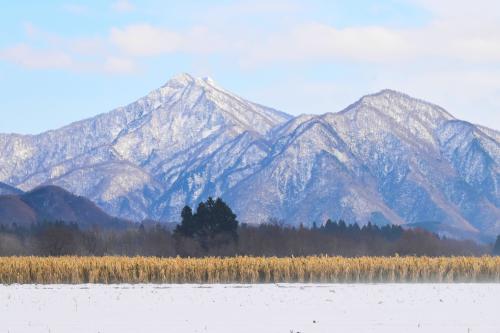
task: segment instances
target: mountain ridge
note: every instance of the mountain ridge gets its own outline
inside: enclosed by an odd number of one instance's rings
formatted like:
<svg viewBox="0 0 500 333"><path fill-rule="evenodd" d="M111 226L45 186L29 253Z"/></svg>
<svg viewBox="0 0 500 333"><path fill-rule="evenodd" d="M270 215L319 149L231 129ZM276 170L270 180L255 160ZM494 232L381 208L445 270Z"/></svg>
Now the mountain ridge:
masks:
<svg viewBox="0 0 500 333"><path fill-rule="evenodd" d="M4 183L0 182L0 195L12 195L21 194L24 192L14 187Z"/></svg>

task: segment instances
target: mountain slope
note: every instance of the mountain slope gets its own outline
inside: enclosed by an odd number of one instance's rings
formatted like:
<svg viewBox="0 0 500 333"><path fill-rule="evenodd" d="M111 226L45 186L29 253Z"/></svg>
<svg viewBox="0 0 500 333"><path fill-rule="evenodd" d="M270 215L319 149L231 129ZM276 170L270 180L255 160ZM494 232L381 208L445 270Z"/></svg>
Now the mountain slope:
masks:
<svg viewBox="0 0 500 333"><path fill-rule="evenodd" d="M137 101L102 115L34 136L0 135L0 180L25 190L41 185L54 184L92 200L109 214L136 220L150 218L165 221L177 221L183 205L195 205L208 196L222 196L235 210L241 222L260 223L271 217L279 217L292 224L323 223L328 217L361 223L431 225L445 235L490 239L500 232L500 132L459 120L438 106L389 89L366 96L340 112L296 117L247 101L219 87L210 79L181 74Z"/></svg>
<svg viewBox="0 0 500 333"><path fill-rule="evenodd" d="M0 151L4 153L0 158L0 180L5 180L23 189L28 190L42 184L54 184L65 188L72 192L88 197L111 214L138 220L149 217L160 218L151 211L153 207L163 205L156 201L177 182L181 174L185 174L187 166L198 163L210 156L224 145L249 131L259 138L277 125L291 118L286 114L245 100L222 89L209 79L198 79L185 74L181 74L134 103L99 116L72 124L63 128L34 136L0 135ZM192 196L194 200L198 200L198 196Z"/></svg>
<svg viewBox="0 0 500 333"><path fill-rule="evenodd" d="M0 225L10 225L14 223L21 226L29 226L32 224L47 221L59 221L74 222L83 228L89 228L95 225L105 228L122 228L128 226L129 222L125 220L112 217L104 212L88 199L74 195L63 189L55 186L42 186L24 194L16 195L6 195L0 196Z"/></svg>
<svg viewBox="0 0 500 333"><path fill-rule="evenodd" d="M339 113L298 117L273 130L273 151L264 161L259 170L226 195L242 214L243 219L262 221L267 216L277 216L293 224L321 222L328 218L342 218L349 221L402 224L440 222L442 233L452 236L479 237L498 234L500 229L499 190L499 144L493 137L497 131L488 130L457 120L440 107L391 90L386 90L377 94L366 96Z"/></svg>

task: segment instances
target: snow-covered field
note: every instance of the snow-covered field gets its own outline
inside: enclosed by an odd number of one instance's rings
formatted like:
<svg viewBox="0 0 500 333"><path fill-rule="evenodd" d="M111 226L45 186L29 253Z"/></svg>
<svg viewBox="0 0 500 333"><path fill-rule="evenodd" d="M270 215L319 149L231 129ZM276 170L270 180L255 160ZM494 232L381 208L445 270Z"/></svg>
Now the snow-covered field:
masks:
<svg viewBox="0 0 500 333"><path fill-rule="evenodd" d="M176 332L285 332L405 332L500 332L500 284L310 284L246 285L22 285L0 286L0 332Z"/></svg>

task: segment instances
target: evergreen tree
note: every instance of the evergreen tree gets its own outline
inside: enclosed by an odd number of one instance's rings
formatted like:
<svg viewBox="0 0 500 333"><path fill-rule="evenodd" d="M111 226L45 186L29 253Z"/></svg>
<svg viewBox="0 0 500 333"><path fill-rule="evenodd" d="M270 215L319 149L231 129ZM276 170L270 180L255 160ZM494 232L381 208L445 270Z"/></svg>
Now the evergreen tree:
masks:
<svg viewBox="0 0 500 333"><path fill-rule="evenodd" d="M189 206L185 206L181 213L182 223L175 228L175 233L185 237L196 238L205 249L218 244L216 243L225 243L228 241L237 241L237 235L238 223L236 216L230 208L222 199L218 198L215 200L210 196L206 201L199 204L194 214Z"/></svg>
<svg viewBox="0 0 500 333"><path fill-rule="evenodd" d="M339 232L344 233L347 229L347 225L345 221L341 219L340 221L339 219L338 226Z"/></svg>
<svg viewBox="0 0 500 333"><path fill-rule="evenodd" d="M187 206L185 206L182 211L181 214L181 224L177 225L177 226L174 232L185 237L193 237L195 233L196 229L192 211L191 207Z"/></svg>

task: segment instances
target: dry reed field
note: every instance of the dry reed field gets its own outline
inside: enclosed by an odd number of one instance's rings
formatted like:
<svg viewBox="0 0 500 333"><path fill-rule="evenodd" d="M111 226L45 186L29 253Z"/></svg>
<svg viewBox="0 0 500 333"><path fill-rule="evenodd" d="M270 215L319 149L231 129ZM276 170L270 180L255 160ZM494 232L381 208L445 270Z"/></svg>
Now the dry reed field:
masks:
<svg viewBox="0 0 500 333"><path fill-rule="evenodd" d="M264 283L309 282L347 283L360 282L500 282L500 257L363 257L353 258L321 256L317 257L300 257L278 258L274 257L186 258L121 257L0 257L0 284L18 284L101 283L105 284L116 283Z"/></svg>

